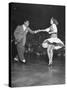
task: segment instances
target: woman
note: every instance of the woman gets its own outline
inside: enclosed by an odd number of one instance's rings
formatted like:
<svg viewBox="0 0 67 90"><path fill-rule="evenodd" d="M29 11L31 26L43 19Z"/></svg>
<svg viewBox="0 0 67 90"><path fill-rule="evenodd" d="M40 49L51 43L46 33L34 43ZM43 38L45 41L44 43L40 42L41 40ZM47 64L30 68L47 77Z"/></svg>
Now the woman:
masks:
<svg viewBox="0 0 67 90"><path fill-rule="evenodd" d="M36 31L36 33L43 31L45 31L49 33L50 36L51 37L43 41L42 46L43 48L47 48L47 52L49 60L49 65L51 65L53 61L52 62L53 58L53 51L54 49L57 50L63 47L64 45L62 41L57 37L57 31L58 33L57 28L58 23L57 20L52 17L50 21L51 26L49 28L42 30Z"/></svg>

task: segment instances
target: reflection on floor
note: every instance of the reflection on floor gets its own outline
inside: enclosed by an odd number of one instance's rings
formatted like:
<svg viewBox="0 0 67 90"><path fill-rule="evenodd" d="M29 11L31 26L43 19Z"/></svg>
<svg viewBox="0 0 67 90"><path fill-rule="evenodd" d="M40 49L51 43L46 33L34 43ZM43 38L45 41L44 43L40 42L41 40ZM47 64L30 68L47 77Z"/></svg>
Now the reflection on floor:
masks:
<svg viewBox="0 0 67 90"><path fill-rule="evenodd" d="M35 86L48 85L63 84L65 83L65 57L63 56L61 57L55 57L53 63L53 65L52 66L48 66L48 63L46 62L47 58L43 58L37 57L37 59L33 58L35 59L29 60L28 60L26 64L23 64L19 62L14 62L14 60L11 64L12 68L11 69L11 74L12 78L11 76L12 87L16 87L31 86Z"/></svg>

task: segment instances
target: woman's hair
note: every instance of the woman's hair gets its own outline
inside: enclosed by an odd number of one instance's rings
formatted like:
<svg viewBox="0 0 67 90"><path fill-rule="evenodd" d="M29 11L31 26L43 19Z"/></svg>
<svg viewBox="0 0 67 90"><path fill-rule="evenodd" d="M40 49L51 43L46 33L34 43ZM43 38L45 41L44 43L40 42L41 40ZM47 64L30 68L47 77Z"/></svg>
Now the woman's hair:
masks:
<svg viewBox="0 0 67 90"><path fill-rule="evenodd" d="M58 25L59 24L57 20L52 17L51 20L52 20L54 24Z"/></svg>

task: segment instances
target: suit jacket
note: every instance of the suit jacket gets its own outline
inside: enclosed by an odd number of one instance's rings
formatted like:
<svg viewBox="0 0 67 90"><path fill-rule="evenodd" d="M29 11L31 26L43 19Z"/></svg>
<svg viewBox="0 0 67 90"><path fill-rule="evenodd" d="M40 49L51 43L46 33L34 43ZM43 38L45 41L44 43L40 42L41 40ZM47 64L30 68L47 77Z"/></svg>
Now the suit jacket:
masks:
<svg viewBox="0 0 67 90"><path fill-rule="evenodd" d="M17 26L17 28L15 30L14 35L16 42L17 43L22 42L23 47L24 46L26 41L26 37L28 30L30 33L34 33L34 31L33 31L28 27L27 26L25 30L24 31L23 25L19 25L21 26Z"/></svg>

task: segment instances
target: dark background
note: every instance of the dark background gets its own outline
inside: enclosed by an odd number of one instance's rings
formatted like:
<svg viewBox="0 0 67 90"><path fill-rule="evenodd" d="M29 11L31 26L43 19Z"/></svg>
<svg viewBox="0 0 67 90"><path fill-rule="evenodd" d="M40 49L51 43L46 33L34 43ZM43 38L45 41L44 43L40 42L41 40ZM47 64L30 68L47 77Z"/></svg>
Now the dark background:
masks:
<svg viewBox="0 0 67 90"><path fill-rule="evenodd" d="M15 3L10 3L9 6L9 19L10 25L9 32L11 32L11 39L14 39L14 34L13 36L14 31L18 24L19 25L20 25L24 23L24 21L29 20L30 22L30 28L33 30L42 29L46 28L50 26L50 18L53 17L59 22L58 29L58 36L65 44L65 6L61 6L47 5L35 4L31 4ZM49 37L50 36L46 33L40 32L42 33L35 34L37 35L32 35L29 33L28 32L26 44L28 46L30 43L31 45L34 49L34 51L42 50L41 43L42 45L43 40ZM14 53L16 49L14 47L14 43L12 43L12 49L13 53Z"/></svg>
<svg viewBox="0 0 67 90"><path fill-rule="evenodd" d="M12 40L14 40L14 32L17 26L17 25L21 25L25 22L23 21L29 20L30 22L30 27L32 30L43 29L44 29L50 26L50 21L51 17L54 17L59 22L58 29L58 36L65 44L65 6L58 6L48 5L32 4L15 3L10 3L9 6L9 51L10 49L9 58L9 86L15 87L18 86L26 86L43 85L64 84L65 82L65 49L58 50L54 52L53 59L53 65L49 67L48 66L48 61L49 61L47 56L46 49L42 48L42 42L47 38L49 38L49 34L45 32L43 34L43 32L35 34L31 35L33 34L28 33L27 35L27 39L25 47L25 54L26 64L19 63L14 61L14 58L17 54L16 46ZM58 56L59 55L61 56Z"/></svg>

